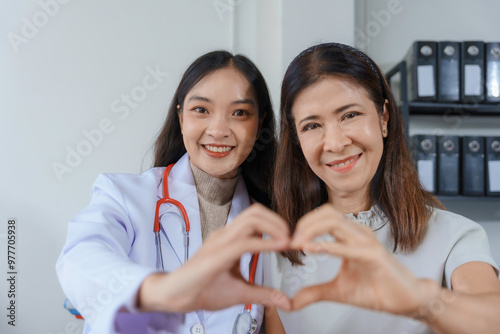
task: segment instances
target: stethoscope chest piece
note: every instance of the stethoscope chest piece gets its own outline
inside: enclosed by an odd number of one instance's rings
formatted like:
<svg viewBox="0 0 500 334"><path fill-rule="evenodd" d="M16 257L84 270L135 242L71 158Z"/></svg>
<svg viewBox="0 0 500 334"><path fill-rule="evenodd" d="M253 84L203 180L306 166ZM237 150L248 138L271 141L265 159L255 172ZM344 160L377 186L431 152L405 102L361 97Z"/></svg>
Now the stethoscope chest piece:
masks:
<svg viewBox="0 0 500 334"><path fill-rule="evenodd" d="M238 315L234 324L233 330L233 334L254 334L257 328L257 322L251 315L249 311L244 311Z"/></svg>

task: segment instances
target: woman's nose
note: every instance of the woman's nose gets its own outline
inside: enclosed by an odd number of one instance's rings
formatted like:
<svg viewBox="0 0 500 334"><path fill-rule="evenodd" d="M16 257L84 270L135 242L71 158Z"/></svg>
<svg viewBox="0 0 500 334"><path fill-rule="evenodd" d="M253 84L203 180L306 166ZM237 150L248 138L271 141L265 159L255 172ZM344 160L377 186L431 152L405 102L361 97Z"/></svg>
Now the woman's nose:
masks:
<svg viewBox="0 0 500 334"><path fill-rule="evenodd" d="M342 152L345 147L352 143L352 141L350 138L341 127L335 126L337 127L329 127L325 128L323 150L331 152L338 153Z"/></svg>
<svg viewBox="0 0 500 334"><path fill-rule="evenodd" d="M210 123L206 131L207 134L215 138L223 138L227 137L231 135L231 130L229 122L230 121L226 119L226 117L221 116L217 116L210 119Z"/></svg>

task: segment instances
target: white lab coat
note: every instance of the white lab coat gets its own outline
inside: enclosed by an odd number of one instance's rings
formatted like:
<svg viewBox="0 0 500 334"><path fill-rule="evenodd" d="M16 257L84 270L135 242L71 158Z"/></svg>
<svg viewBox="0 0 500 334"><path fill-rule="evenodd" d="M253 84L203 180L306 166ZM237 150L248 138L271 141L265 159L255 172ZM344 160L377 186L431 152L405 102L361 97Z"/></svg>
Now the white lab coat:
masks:
<svg viewBox="0 0 500 334"><path fill-rule="evenodd" d="M66 243L56 265L57 273L65 294L86 320L84 333L191 333L192 326L199 323L204 325L206 333L231 333L235 319L242 310L244 305L239 305L215 312L201 311L184 314L170 313L139 313L136 308L136 296L143 279L150 274L156 272L156 251L153 227L156 203L163 195L162 179L164 168L153 168L140 175L124 174L103 174L98 177L93 187L91 203L69 223ZM188 156L186 153L173 167L168 178L170 197L181 202L186 209L191 225L189 255L193 255L202 244L198 199ZM169 204L163 204L160 211L162 230L162 248L165 271L170 272L181 266L184 256L182 225L169 211L179 213L177 208ZM228 219L228 224L244 209L250 205L249 196L242 177L236 186ZM251 254L243 254L240 264L243 278L248 279ZM252 314L261 326L263 315L263 305L252 305ZM260 285L262 281L262 265L259 259L255 282Z"/></svg>

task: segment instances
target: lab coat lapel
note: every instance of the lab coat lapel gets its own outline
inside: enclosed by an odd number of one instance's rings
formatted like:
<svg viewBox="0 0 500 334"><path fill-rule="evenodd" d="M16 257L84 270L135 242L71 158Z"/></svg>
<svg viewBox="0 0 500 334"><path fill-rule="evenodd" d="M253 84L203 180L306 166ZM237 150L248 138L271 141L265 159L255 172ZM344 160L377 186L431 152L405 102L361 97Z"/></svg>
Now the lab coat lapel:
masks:
<svg viewBox="0 0 500 334"><path fill-rule="evenodd" d="M231 205L230 211L228 217L227 224L230 224L232 221L239 213L250 205L250 198L244 182L243 176L240 174L235 190Z"/></svg>
<svg viewBox="0 0 500 334"><path fill-rule="evenodd" d="M227 225L231 224L234 219L246 208L250 205L250 198L243 178L240 174L238 182L236 186L228 218ZM248 281L249 269L249 265L251 258L251 253L246 253L241 257L240 264L240 268L242 276Z"/></svg>
<svg viewBox="0 0 500 334"><path fill-rule="evenodd" d="M236 186L231 205L226 225L232 224L233 219L237 217L240 212L250 205L249 195L245 185L243 177L240 175ZM240 264L240 270L242 275L244 279L248 281L249 269L249 265L251 257L251 253L246 253L241 257ZM204 311L204 315L205 319L208 319L214 311ZM242 306L232 306L236 308L239 307L243 310Z"/></svg>
<svg viewBox="0 0 500 334"><path fill-rule="evenodd" d="M168 177L168 187L170 198L177 200L183 205L187 213L190 224L190 235L189 255L192 256L201 245L201 233L199 207L195 184L189 162L189 158L186 153L173 167ZM169 204L164 204L160 210L161 222L163 233L163 240L166 240L175 254L177 264L172 268L172 259L166 259L164 256L164 262L168 271L173 270L184 263L184 254L185 250L184 246L183 229L182 224L176 219L176 215L183 217L180 211L176 206ZM163 198L163 183L158 188L158 197ZM163 249L168 245L162 245Z"/></svg>

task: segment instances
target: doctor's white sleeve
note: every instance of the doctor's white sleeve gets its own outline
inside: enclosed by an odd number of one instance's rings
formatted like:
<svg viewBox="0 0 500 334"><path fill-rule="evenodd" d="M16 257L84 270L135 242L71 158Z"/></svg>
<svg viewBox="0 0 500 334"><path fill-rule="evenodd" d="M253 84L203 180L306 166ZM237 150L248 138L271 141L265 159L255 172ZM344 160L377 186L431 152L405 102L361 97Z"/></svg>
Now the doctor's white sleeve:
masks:
<svg viewBox="0 0 500 334"><path fill-rule="evenodd" d="M91 203L69 222L67 239L56 265L57 274L64 292L68 298L82 315L94 333L113 333L117 331L116 322L119 312L137 312L136 305L137 292L144 278L157 270L135 263L128 258L134 239L135 232L129 218L120 189L105 175L100 175L94 185Z"/></svg>

